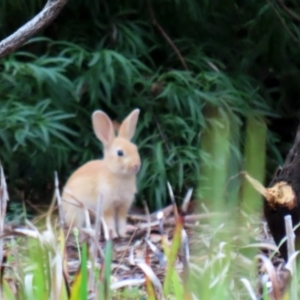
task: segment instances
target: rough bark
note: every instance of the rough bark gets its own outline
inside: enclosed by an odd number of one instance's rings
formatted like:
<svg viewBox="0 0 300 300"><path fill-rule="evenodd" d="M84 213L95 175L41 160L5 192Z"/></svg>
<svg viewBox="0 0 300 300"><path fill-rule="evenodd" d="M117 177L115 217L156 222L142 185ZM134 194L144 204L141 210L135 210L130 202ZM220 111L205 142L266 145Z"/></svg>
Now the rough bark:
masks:
<svg viewBox="0 0 300 300"><path fill-rule="evenodd" d="M285 182L289 184L294 192L296 197L296 206L291 209L282 205L278 204L273 207L271 207L268 201L264 201L264 214L266 219L272 235L277 245L281 242L282 238L286 236L285 229L284 217L289 214L292 216L293 226L297 225L300 221L300 127L299 125L297 132L295 140L293 145L287 156L284 164L282 168L278 170L270 184L269 187L273 187L280 182ZM280 252L283 258L287 261L287 246L286 241L280 248ZM300 227L295 231L296 237L296 248L300 240Z"/></svg>
<svg viewBox="0 0 300 300"><path fill-rule="evenodd" d="M59 14L68 1L69 0L48 0L43 10L32 19L21 27L15 32L0 42L0 59L7 55L11 53L15 50L21 46L27 41L34 35L47 26L51 24L51 23Z"/></svg>

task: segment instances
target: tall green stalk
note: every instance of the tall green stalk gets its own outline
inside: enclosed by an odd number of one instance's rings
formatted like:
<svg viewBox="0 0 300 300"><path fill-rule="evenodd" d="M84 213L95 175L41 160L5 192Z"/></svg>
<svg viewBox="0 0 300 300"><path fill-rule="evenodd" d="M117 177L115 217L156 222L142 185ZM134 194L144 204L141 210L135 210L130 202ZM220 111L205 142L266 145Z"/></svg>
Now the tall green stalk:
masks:
<svg viewBox="0 0 300 300"><path fill-rule="evenodd" d="M227 183L228 166L230 149L230 118L226 111L220 107L216 108L211 107L207 113L208 123L202 135L201 151L206 154L201 155L201 162L200 177L198 191L200 198L204 200L205 204L214 209L220 209L225 201L225 195Z"/></svg>
<svg viewBox="0 0 300 300"><path fill-rule="evenodd" d="M226 198L228 205L232 208L238 207L239 199L239 195L241 184L241 177L240 175L242 158L241 147L241 120L237 117L231 117L231 129L230 148L228 168L226 191Z"/></svg>
<svg viewBox="0 0 300 300"><path fill-rule="evenodd" d="M264 118L260 117L251 116L247 117L246 124L245 147L244 151L245 167L245 171L251 176L263 184L265 177L266 151L267 127ZM251 185L244 177L241 193L241 204L243 209L258 210L262 201L262 197Z"/></svg>

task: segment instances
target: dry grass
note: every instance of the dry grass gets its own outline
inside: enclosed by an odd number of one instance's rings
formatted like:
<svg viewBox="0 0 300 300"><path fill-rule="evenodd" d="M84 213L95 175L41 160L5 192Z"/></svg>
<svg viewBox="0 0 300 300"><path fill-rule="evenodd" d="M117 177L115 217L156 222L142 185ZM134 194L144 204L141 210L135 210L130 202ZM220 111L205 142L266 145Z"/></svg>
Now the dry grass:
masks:
<svg viewBox="0 0 300 300"><path fill-rule="evenodd" d="M189 190L180 209L174 204L154 214L133 213L129 214L128 238L111 240L103 223L104 237L91 227L77 235L62 228L62 215L53 222L51 218L56 203L60 204L60 197L57 188L52 206L44 219L26 223L21 227L5 225L2 237L4 253L1 270L1 288L4 293L4 299L159 299L281 299L287 289L294 258L287 265L275 255L276 248L264 224L258 216L249 216L237 210L222 213L210 212L203 206L196 211L194 201L190 201L193 192ZM2 176L0 190L2 210L1 217L5 213L7 197L4 176ZM170 186L170 198L175 200ZM291 292L298 295L295 286Z"/></svg>

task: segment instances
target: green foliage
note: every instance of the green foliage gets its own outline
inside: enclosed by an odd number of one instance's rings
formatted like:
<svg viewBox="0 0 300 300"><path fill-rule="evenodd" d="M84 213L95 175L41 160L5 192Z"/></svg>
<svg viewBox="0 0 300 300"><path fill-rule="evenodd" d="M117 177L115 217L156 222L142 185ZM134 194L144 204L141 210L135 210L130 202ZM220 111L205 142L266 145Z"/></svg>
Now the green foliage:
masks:
<svg viewBox="0 0 300 300"><path fill-rule="evenodd" d="M298 65L299 59L292 35L299 36L298 30L293 23L272 1L265 3L254 1L242 3L235 0L194 1L184 2L180 0L139 2L133 1L84 1L74 0L69 3L54 23L20 49L0 62L0 125L1 159L13 186L20 179L26 178L26 187L46 185L51 180L54 169L58 171L62 185L73 170L89 159L100 157L99 144L91 129L91 113L98 108L105 110L113 118L120 120L136 106L142 111L136 138L144 162L139 177L139 200L147 200L151 209L162 207L167 201L166 180L170 181L177 195L190 186L197 187L201 163L199 159L199 147L202 164L209 164L209 156L201 148L201 134L213 120L207 114L206 107L222 107L241 124L249 113L271 117L290 113L289 100L300 94ZM17 28L42 8L45 2L38 0L29 2L0 0L0 37L4 37ZM233 146L233 140L230 149L239 157L241 152L239 144ZM279 160L272 137L271 144L274 160ZM151 10L162 29L154 25ZM179 50L180 56L170 44L169 38ZM244 130L243 126L238 134L243 142ZM181 59L186 61L188 71L182 66Z"/></svg>

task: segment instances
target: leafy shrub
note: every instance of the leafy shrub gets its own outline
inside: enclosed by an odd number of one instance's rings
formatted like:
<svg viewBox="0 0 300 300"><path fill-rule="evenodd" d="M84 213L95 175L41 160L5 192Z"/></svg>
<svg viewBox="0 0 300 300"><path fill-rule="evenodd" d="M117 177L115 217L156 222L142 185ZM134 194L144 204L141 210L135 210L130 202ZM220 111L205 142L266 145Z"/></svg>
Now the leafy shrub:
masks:
<svg viewBox="0 0 300 300"><path fill-rule="evenodd" d="M1 127L0 136L4 146L0 154L12 184L20 178L31 178L32 182L40 186L52 181L53 170L58 170L62 185L73 170L86 161L100 156L99 143L92 132L90 116L93 110L100 108L104 110L113 118L120 120L134 107L139 107L142 113L136 137L143 160L143 166L139 176L139 200L147 199L151 210L166 204L166 180L170 181L178 195L189 186L197 186L201 164L199 156L209 164L209 156L201 150L201 135L211 120L206 112L217 106L224 114L229 115L241 125L249 114L274 116L274 107L281 111L281 101L273 102L275 91L264 84L265 77L279 79L273 72L263 71L274 67L280 73L286 69L275 65L282 52L273 53L268 44L278 33L261 30L263 25L274 26L282 33L285 29L278 28L276 16L269 5L256 1L251 4L239 5L233 0L225 4L221 1L184 3L180 1L137 3L132 1L108 3L74 1L69 3L57 20L37 38L32 39L21 49L0 62L0 116L5 125ZM0 2L3 25L0 29L0 35L4 36L16 28L23 19L29 19L43 4L36 0L29 5L23 0L15 4L5 1ZM232 148L241 158L242 147L232 144ZM22 19L14 24L11 18L22 14ZM241 126L241 138L245 129ZM284 47L284 41L277 48ZM273 138L270 145L274 148ZM184 59L187 69L182 63Z"/></svg>

